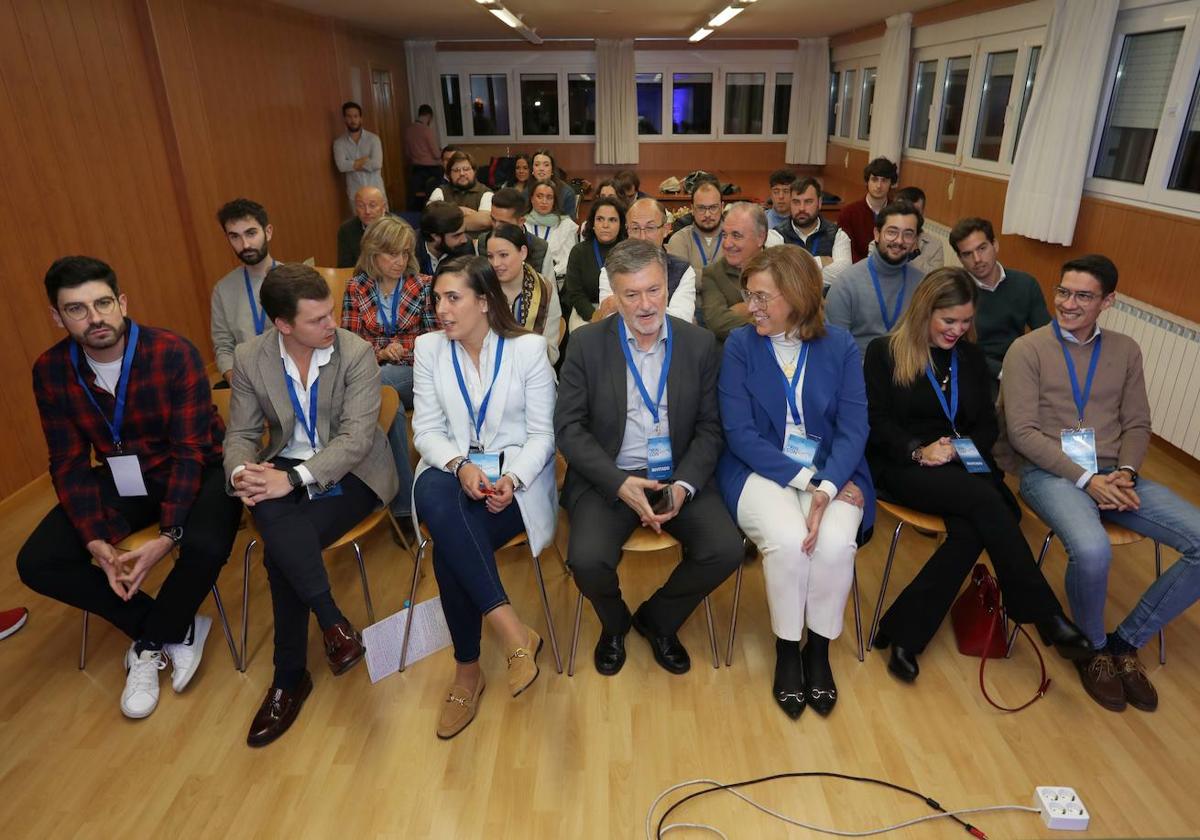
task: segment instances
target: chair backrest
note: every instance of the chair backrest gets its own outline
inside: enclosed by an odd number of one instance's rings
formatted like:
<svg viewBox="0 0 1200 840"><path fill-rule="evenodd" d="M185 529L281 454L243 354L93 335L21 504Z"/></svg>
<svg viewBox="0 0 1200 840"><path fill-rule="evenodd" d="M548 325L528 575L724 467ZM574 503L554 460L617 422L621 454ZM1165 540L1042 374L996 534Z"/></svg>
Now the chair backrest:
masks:
<svg viewBox="0 0 1200 840"><path fill-rule="evenodd" d="M334 315L336 322L340 325L341 319L343 298L348 281L353 277L354 268L335 268L314 266L315 270L319 272L325 279L330 288L334 304Z"/></svg>
<svg viewBox="0 0 1200 840"><path fill-rule="evenodd" d="M227 388L212 390L212 402L227 430L229 426L230 418L231 389Z"/></svg>
<svg viewBox="0 0 1200 840"><path fill-rule="evenodd" d="M392 386L382 386L380 408L377 422L386 435L395 419L400 407L400 399L397 391Z"/></svg>

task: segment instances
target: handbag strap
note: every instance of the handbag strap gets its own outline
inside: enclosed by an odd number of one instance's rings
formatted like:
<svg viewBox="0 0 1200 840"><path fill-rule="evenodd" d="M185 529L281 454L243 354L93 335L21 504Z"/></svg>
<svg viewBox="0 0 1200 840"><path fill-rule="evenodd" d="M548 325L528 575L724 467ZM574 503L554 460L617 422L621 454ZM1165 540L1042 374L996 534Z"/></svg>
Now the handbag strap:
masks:
<svg viewBox="0 0 1200 840"><path fill-rule="evenodd" d="M996 702L989 694L985 684L984 673L993 636L996 628L998 615L993 614L994 618L989 624L988 631L982 655L979 673L979 682L982 694L989 703L998 710L1006 712L1015 712L1020 711L1028 707L1045 695L1050 685L1051 681L1047 676L1044 659L1037 645L1024 627L1018 624L1017 628L1024 637L1028 639L1037 657L1041 671L1040 684L1034 696L1026 702L1016 707L1007 707Z"/></svg>

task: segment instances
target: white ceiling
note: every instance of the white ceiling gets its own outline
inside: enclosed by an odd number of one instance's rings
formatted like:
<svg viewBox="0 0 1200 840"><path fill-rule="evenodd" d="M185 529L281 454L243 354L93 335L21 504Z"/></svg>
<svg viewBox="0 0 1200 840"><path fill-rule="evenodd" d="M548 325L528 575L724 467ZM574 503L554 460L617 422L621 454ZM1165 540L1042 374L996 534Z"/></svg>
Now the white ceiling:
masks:
<svg viewBox="0 0 1200 840"><path fill-rule="evenodd" d="M505 6L545 38L639 37L644 38L686 38L725 6L726 0L518 0L503 0ZM432 4L426 0L278 0L286 5L347 21L366 29L399 38L474 39L511 39L517 35L473 0L441 0ZM717 31L712 38L781 38L831 35L882 21L889 15L943 5L951 0L849 0L843 3L826 0L760 0Z"/></svg>

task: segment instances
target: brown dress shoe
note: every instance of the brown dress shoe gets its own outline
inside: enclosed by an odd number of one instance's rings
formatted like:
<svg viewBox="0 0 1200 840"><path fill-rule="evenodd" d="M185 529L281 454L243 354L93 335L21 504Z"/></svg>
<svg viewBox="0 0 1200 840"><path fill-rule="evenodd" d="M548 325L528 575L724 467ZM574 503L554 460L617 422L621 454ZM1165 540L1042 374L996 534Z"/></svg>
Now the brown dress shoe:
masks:
<svg viewBox="0 0 1200 840"><path fill-rule="evenodd" d="M293 690L289 691L274 687L269 688L263 702L251 723L247 738L247 744L251 747L260 747L271 743L287 731L296 718L305 700L312 691L313 685L310 675L306 670L299 685Z"/></svg>
<svg viewBox="0 0 1200 840"><path fill-rule="evenodd" d="M333 675L338 676L350 669L362 659L365 653L360 634L344 619L323 632L323 637L327 660Z"/></svg>
<svg viewBox="0 0 1200 840"><path fill-rule="evenodd" d="M518 696L538 677L539 669L536 663L536 658L541 649L543 641L533 629L527 627L527 640L524 646L518 647L509 652L507 656L508 668L508 684L512 696Z"/></svg>
<svg viewBox="0 0 1200 840"><path fill-rule="evenodd" d="M452 685L444 702L437 729L438 738L445 740L455 736L469 725L476 715L479 699L485 687L485 679L481 670L475 687Z"/></svg>
<svg viewBox="0 0 1200 840"><path fill-rule="evenodd" d="M1114 665L1123 688L1126 699L1136 709L1149 712L1155 711L1158 704L1158 695L1135 651L1130 653L1114 656Z"/></svg>
<svg viewBox="0 0 1200 840"><path fill-rule="evenodd" d="M1100 705L1106 709L1119 712L1126 708L1126 697L1121 678L1118 674L1113 658L1110 654L1101 652L1088 659L1074 662L1079 672L1082 684L1089 695Z"/></svg>

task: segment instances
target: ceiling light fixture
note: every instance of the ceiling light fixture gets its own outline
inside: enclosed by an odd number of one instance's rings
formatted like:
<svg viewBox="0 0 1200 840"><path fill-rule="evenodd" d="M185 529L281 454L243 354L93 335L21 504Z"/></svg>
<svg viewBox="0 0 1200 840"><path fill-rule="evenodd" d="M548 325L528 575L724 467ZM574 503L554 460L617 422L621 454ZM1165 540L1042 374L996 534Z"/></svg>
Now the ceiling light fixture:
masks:
<svg viewBox="0 0 1200 840"><path fill-rule="evenodd" d="M713 31L713 29L703 27L696 30L688 39L691 42L698 42L709 36Z"/></svg>
<svg viewBox="0 0 1200 840"><path fill-rule="evenodd" d="M515 30L527 41L538 46L543 43L543 39L517 15L510 11L501 3L496 0L476 0L477 4L484 8L507 26Z"/></svg>
<svg viewBox="0 0 1200 840"><path fill-rule="evenodd" d="M721 26L731 20L743 11L742 5L729 5L709 20L707 26L711 28L716 28Z"/></svg>
<svg viewBox="0 0 1200 840"><path fill-rule="evenodd" d="M487 10L508 26L515 29L519 29L523 26L522 21L507 9L501 6L490 6Z"/></svg>

